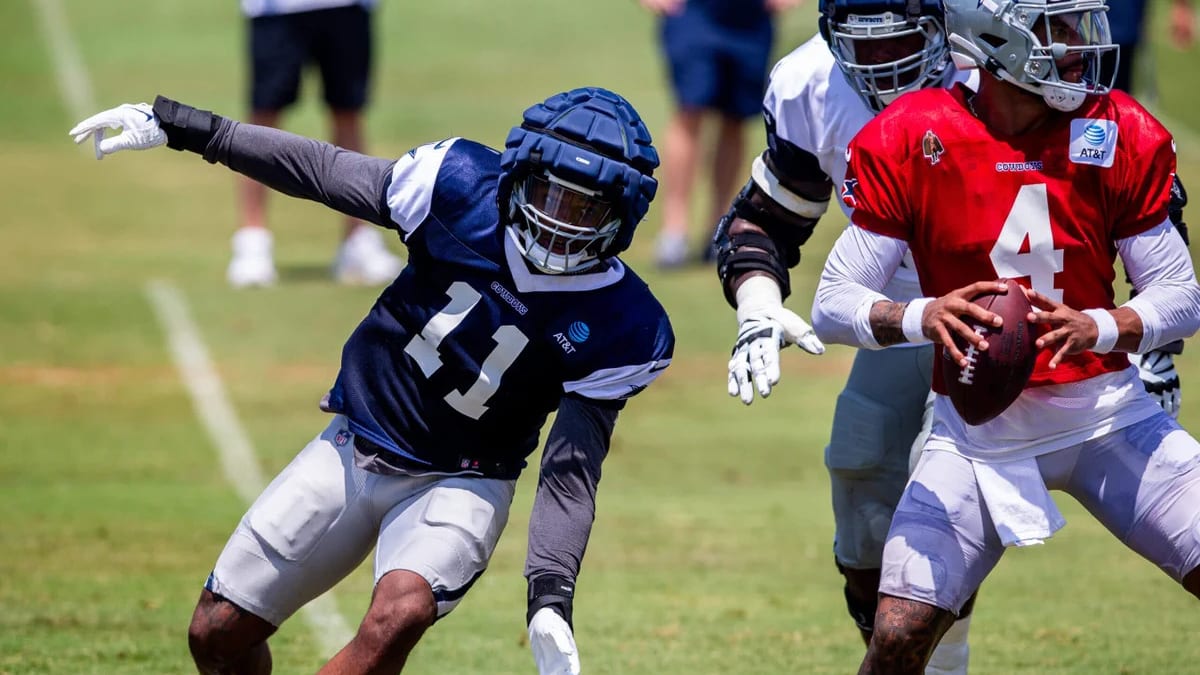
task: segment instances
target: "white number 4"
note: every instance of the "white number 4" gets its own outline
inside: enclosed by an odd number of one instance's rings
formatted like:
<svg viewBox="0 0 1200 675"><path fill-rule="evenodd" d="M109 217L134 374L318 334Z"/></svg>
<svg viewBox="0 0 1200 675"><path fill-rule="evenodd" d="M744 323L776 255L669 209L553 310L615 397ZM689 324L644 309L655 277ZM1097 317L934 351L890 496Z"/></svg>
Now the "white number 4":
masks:
<svg viewBox="0 0 1200 675"><path fill-rule="evenodd" d="M449 405L461 413L473 419L479 419L488 409L486 403L498 390L504 372L516 359L527 344L529 340L516 326L503 325L498 327L492 336L497 345L483 362L478 378L466 392L451 391L444 399ZM450 301L446 307L431 318L419 334L413 336L405 348L405 353L414 359L427 378L431 376L443 365L438 348L445 337L462 323L468 313L477 305L481 298L480 294L466 282L455 281L447 291Z"/></svg>
<svg viewBox="0 0 1200 675"><path fill-rule="evenodd" d="M1022 186L1009 213L998 238L990 253L990 258L999 277L1006 278L1029 277L1033 289L1058 302L1063 301L1063 290L1054 286L1055 275L1064 271L1064 250L1054 248L1046 184ZM1020 252L1026 240L1028 240L1028 252Z"/></svg>

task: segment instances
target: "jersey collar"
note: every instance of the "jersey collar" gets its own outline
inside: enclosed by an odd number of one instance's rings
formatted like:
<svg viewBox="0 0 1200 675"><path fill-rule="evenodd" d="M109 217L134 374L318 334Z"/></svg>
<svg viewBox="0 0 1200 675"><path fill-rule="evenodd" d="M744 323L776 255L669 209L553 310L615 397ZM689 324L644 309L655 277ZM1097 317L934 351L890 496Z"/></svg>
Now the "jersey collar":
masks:
<svg viewBox="0 0 1200 675"><path fill-rule="evenodd" d="M608 260L608 265L599 271L585 274L543 274L532 271L517 246L516 235L511 228L505 228L504 246L507 265L518 291L525 293L562 291L569 292L589 291L611 285L622 279L626 268L620 260L614 257Z"/></svg>

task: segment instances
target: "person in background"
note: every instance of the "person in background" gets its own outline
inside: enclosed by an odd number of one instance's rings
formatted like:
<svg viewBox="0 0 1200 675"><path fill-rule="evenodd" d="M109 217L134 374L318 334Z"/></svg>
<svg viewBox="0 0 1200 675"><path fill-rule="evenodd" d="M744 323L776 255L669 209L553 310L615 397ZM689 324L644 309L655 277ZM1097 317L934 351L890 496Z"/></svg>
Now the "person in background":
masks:
<svg viewBox="0 0 1200 675"><path fill-rule="evenodd" d="M1145 87L1151 95L1157 88L1156 82L1141 83L1135 80L1141 73L1138 66L1144 56L1141 50L1153 48L1142 44L1146 34L1146 22L1149 0L1116 0L1108 3L1108 15L1114 41L1119 47L1119 51L1106 55L1107 67L1111 68L1112 61L1119 60L1113 88L1130 93L1141 93L1133 90L1134 86ZM1169 35L1172 43L1180 50L1186 50L1193 44L1195 37L1195 11L1193 5L1194 0L1170 0ZM1147 72L1152 78L1157 73Z"/></svg>
<svg viewBox="0 0 1200 675"><path fill-rule="evenodd" d="M662 225L656 245L656 263L662 268L675 268L695 259L711 260L710 232L706 231L703 253L695 258L690 251L691 201L699 167L705 163L711 173L710 211L698 222L715 223L725 211L745 170L745 122L760 113L774 34L773 15L798 4L803 0L640 0L643 6L660 16L660 44L668 69L675 104L663 145L664 188ZM701 148L702 126L708 117L715 117L717 125L712 148Z"/></svg>
<svg viewBox="0 0 1200 675"><path fill-rule="evenodd" d="M372 71L372 16L376 0L241 0L241 9L247 20L251 110L249 123L278 128L283 112L297 101L303 72L310 65L319 69L334 145L355 151L364 151L363 112L368 103ZM278 277L273 255L273 238L267 222L267 188L254 180L239 180L240 225L232 237L232 257L227 270L227 281L236 288L273 285ZM346 217L341 241L331 270L336 281L347 284L377 285L390 282L402 268L402 261L388 250L378 230L354 218Z"/></svg>

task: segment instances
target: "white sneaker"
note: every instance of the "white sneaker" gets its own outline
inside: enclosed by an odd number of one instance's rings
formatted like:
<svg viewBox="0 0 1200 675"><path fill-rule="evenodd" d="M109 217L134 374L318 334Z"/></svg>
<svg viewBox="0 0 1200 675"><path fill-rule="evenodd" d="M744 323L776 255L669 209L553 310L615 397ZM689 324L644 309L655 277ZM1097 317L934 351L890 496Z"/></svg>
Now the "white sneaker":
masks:
<svg viewBox="0 0 1200 675"><path fill-rule="evenodd" d="M381 285L391 283L404 267L403 261L387 249L380 231L376 227L369 225L359 225L340 245L334 265L333 274L337 282L350 285Z"/></svg>
<svg viewBox="0 0 1200 675"><path fill-rule="evenodd" d="M656 265L662 269L671 269L680 267L688 263L688 244L686 235L664 231L659 234L656 245Z"/></svg>
<svg viewBox="0 0 1200 675"><path fill-rule="evenodd" d="M277 282L277 275L272 256L272 236L270 231L262 227L242 227L237 230L232 238L233 255L227 270L227 280L234 288L261 287L271 286Z"/></svg>

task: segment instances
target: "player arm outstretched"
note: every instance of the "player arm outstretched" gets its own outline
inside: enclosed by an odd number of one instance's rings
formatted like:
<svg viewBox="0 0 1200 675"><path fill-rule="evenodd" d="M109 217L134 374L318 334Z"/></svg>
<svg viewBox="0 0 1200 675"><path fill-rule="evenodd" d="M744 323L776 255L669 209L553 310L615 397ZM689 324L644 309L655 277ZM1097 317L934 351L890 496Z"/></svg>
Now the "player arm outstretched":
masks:
<svg viewBox="0 0 1200 675"><path fill-rule="evenodd" d="M159 96L153 104L126 104L97 114L77 124L70 132L78 144L93 137L97 159L122 150L143 150L163 145L176 150L195 152L211 163L219 163L285 194L322 203L349 216L384 226L390 226L390 214L384 198L394 161L360 154L323 142L271 128L242 123ZM105 139L105 129L121 129L120 134Z"/></svg>
<svg viewBox="0 0 1200 675"><path fill-rule="evenodd" d="M580 673L580 662L573 636L573 601L575 585L595 516L595 499L603 461L607 454L618 414L618 407L567 395L562 400L543 453L538 485L530 520L525 575L528 581L527 623L534 659L541 674Z"/></svg>
<svg viewBox="0 0 1200 675"><path fill-rule="evenodd" d="M580 662L573 635L572 608L576 582L595 516L597 487L601 477L601 466L608 452L618 414L628 400L646 389L670 366L674 348L674 335L668 318L658 301L623 304L620 317L612 316L613 337L602 355L571 372L564 381L557 416L548 434L530 524L525 574L529 588L527 614L531 650L541 675L579 674ZM614 325L625 319L624 327Z"/></svg>
<svg viewBox="0 0 1200 675"><path fill-rule="evenodd" d="M767 121L769 149L753 161L751 177L717 227L715 239L719 275L726 300L737 310L739 330L729 365L728 392L748 405L753 402L755 389L765 399L780 378L779 349L793 343L816 355L825 350L808 323L781 304L790 293L790 269L800 262L800 247L809 239L817 223L828 207L832 186L816 157L774 134L773 125Z"/></svg>

